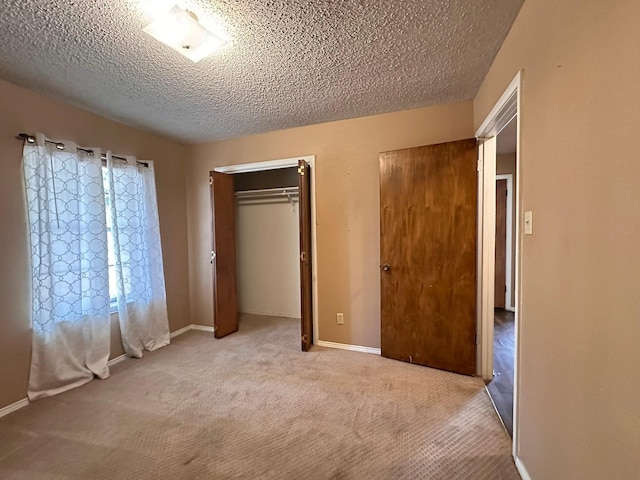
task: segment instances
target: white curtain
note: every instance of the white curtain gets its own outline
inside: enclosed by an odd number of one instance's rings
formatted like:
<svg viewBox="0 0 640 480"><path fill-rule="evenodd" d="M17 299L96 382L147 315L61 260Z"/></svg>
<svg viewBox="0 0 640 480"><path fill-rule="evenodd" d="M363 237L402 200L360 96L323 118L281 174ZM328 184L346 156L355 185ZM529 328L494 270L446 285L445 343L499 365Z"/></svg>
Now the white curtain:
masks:
<svg viewBox="0 0 640 480"><path fill-rule="evenodd" d="M126 162L112 158L111 153L107 152L108 203L110 216L109 220L113 243L118 312L124 350L128 355L141 358L144 350L155 350L169 343L169 329L167 316L166 297L155 185L153 162L138 163L135 158L128 158Z"/></svg>
<svg viewBox="0 0 640 480"><path fill-rule="evenodd" d="M93 157L77 150L74 144L66 141L64 151L49 143L39 133L35 144L25 144L23 157L31 252L33 349L28 391L29 399L35 399L56 394L88 382L96 376L103 378L109 377L108 365L110 334L109 320L110 308L105 201L99 150L95 149Z"/></svg>

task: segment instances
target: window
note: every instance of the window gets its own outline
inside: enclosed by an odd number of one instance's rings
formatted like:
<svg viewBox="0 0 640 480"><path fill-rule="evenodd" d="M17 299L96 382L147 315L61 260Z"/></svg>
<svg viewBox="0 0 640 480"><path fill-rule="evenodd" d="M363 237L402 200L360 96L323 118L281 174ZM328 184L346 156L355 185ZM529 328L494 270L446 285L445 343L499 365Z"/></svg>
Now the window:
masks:
<svg viewBox="0 0 640 480"><path fill-rule="evenodd" d="M97 377L107 378L110 337L110 313L117 309L123 347L128 355L140 358L145 350L157 349L169 343L169 335L153 163L116 157L120 162L103 168L100 152L48 140L39 134L24 144L23 160L31 255L32 313L33 349L28 393L31 399L55 394Z"/></svg>
<svg viewBox="0 0 640 480"><path fill-rule="evenodd" d="M102 170L105 198L106 214L107 236L108 258L109 291L112 310L117 309L117 289L115 252L112 225L111 210L110 187L109 189L108 175L106 166L102 166Z"/></svg>

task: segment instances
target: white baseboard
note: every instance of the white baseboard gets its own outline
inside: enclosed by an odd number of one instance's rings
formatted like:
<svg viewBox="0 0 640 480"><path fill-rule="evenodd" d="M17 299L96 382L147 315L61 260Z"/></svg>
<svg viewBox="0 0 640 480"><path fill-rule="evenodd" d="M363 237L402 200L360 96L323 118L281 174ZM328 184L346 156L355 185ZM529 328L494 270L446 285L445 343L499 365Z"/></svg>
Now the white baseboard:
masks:
<svg viewBox="0 0 640 480"><path fill-rule="evenodd" d="M29 401L27 397L23 399L18 401L14 403L0 409L0 417L1 417L5 416L26 406L29 405Z"/></svg>
<svg viewBox="0 0 640 480"><path fill-rule="evenodd" d="M126 354L122 354L122 355L108 361L108 366L110 367L123 361L127 358Z"/></svg>
<svg viewBox="0 0 640 480"><path fill-rule="evenodd" d="M191 324L190 327L191 330L203 331L213 333L214 331L214 327L212 326L208 326L195 324Z"/></svg>
<svg viewBox="0 0 640 480"><path fill-rule="evenodd" d="M195 329L201 329L195 327L201 327L192 324L170 333L170 338L174 338L188 331ZM123 354L113 359L108 361L108 366L114 365L123 361L127 358L127 354ZM211 331L213 331L213 327L211 327ZM206 328L208 327L203 327Z"/></svg>
<svg viewBox="0 0 640 480"><path fill-rule="evenodd" d="M380 355L381 353L381 349L377 348L346 344L339 343L319 340L317 343L318 346L323 347L354 351L365 353Z"/></svg>
<svg viewBox="0 0 640 480"><path fill-rule="evenodd" d="M170 338L174 338L187 332L193 330L211 332L212 334L214 330L213 326L208 326L195 324L192 324L170 333Z"/></svg>
<svg viewBox="0 0 640 480"><path fill-rule="evenodd" d="M515 312L515 307L505 307L505 311L506 310L510 312Z"/></svg>
<svg viewBox="0 0 640 480"><path fill-rule="evenodd" d="M247 311L238 312L241 314L245 314L263 316L277 317L282 318L286 318L301 319L301 316L298 314L292 315L280 313L269 313L261 312Z"/></svg>
<svg viewBox="0 0 640 480"><path fill-rule="evenodd" d="M514 457L516 467L522 479L523 480L531 480L531 478L526 469L524 465L519 457Z"/></svg>
<svg viewBox="0 0 640 480"><path fill-rule="evenodd" d="M188 325L180 329L170 333L170 338L173 338L178 336L192 329L192 325Z"/></svg>

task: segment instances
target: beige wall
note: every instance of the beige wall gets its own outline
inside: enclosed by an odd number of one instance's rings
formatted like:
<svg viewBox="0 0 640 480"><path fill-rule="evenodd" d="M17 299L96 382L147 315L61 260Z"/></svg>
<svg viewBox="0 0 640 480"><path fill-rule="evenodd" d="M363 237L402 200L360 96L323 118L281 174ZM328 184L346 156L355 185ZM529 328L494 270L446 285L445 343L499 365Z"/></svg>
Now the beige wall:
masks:
<svg viewBox="0 0 640 480"><path fill-rule="evenodd" d="M73 141L82 146L94 146L155 161L158 202L166 278L168 312L171 329L175 330L189 324L187 243L185 173L186 149L178 144L95 115L5 82L0 81L0 208L0 296L2 333L0 337L0 408L26 397L31 343L30 320L30 293L26 215L21 159L22 143L14 138L18 132L42 132L52 138ZM122 353L116 322L112 322L114 326L112 338L112 356Z"/></svg>
<svg viewBox="0 0 640 480"><path fill-rule="evenodd" d="M238 203L236 209L237 276L239 312L300 318L300 307L299 236L298 203L290 204L285 198L284 201L260 203L255 201Z"/></svg>
<svg viewBox="0 0 640 480"><path fill-rule="evenodd" d="M520 430L519 454L532 479L640 479L640 248L640 135L640 2L636 0L597 1L569 0L530 0L526 2L474 101L474 123L477 128L519 69L524 69L521 116L522 209L533 211L534 235L522 238L521 374L519 422Z"/></svg>
<svg viewBox="0 0 640 480"><path fill-rule="evenodd" d="M512 288L510 297L507 301L507 306L514 309L515 303L515 264L516 254L515 250L516 240L516 192L517 188L516 181L516 153L510 153L508 154L498 154L496 160L496 175L507 174L512 174L512 186L511 199L513 216L511 232L512 241L511 270L511 282Z"/></svg>
<svg viewBox="0 0 640 480"><path fill-rule="evenodd" d="M194 322L212 325L212 278L209 260L211 244L210 226L211 216L209 195L208 172L216 166L236 164L305 155L316 155L316 176L319 328L321 340L372 347L380 347L379 230L379 152L473 137L471 101L329 123L194 146L188 174L191 305ZM344 312L345 325L336 325L336 312Z"/></svg>

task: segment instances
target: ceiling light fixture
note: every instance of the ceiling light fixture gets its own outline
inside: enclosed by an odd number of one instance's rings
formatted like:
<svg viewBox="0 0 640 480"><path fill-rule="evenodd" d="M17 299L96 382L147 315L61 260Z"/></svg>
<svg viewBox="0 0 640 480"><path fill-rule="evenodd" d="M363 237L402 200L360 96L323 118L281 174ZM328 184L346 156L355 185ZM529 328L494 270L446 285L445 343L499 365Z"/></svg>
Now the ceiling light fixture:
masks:
<svg viewBox="0 0 640 480"><path fill-rule="evenodd" d="M156 19L153 23L144 28L144 31L194 62L198 62L223 46L227 42L212 33L199 23L197 16L192 12L183 9L176 5L170 10Z"/></svg>

